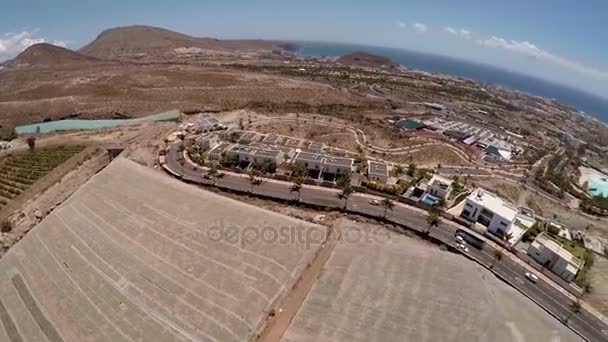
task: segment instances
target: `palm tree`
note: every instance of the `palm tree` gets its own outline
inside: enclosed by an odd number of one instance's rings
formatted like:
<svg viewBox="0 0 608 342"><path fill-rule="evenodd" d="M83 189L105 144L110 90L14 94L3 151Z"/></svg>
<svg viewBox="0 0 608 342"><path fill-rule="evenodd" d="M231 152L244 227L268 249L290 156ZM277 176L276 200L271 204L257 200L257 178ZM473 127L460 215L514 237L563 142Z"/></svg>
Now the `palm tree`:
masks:
<svg viewBox="0 0 608 342"><path fill-rule="evenodd" d="M248 174L249 176L250 184L250 188L249 192L252 193L253 193L253 188L254 186L258 186L262 184L262 180L257 176L259 176L259 172L256 170L250 170Z"/></svg>
<svg viewBox="0 0 608 342"><path fill-rule="evenodd" d="M218 175L218 169L216 164L214 163L213 162L210 166L208 173L208 177L209 175L211 177L213 181L213 185L215 185L216 179L216 178Z"/></svg>
<svg viewBox="0 0 608 342"><path fill-rule="evenodd" d="M491 268L495 267L494 266L494 262L498 261L499 262L501 261L503 257L503 253L502 251L498 249L494 249L493 251L494 261L491 265Z"/></svg>
<svg viewBox="0 0 608 342"><path fill-rule="evenodd" d="M388 211L390 210L392 211L395 205L393 201L392 200L388 198L384 198L381 202L381 204L384 208L384 213L383 218L386 219Z"/></svg>
<svg viewBox="0 0 608 342"><path fill-rule="evenodd" d="M348 199L350 196L354 191L350 185L345 185L347 186L343 187L341 193L338 194L338 198L341 199L345 200L343 209L346 210L348 203Z"/></svg>
<svg viewBox="0 0 608 342"><path fill-rule="evenodd" d="M297 197L296 201L299 202L300 200L301 190L305 179L303 176L299 176L293 179L293 184L291 188L292 193L293 192L297 192Z"/></svg>
<svg viewBox="0 0 608 342"><path fill-rule="evenodd" d="M429 225L429 227L426 233L429 234L432 227L434 226L438 226L438 225L440 222L440 218L438 212L435 210L430 210L426 218Z"/></svg>

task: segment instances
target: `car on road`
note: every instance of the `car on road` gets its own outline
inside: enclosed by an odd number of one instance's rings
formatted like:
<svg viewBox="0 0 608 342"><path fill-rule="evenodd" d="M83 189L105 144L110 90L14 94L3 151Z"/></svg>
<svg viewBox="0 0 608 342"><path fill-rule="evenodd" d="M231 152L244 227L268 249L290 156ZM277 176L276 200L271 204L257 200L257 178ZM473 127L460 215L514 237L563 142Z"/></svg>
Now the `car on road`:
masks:
<svg viewBox="0 0 608 342"><path fill-rule="evenodd" d="M459 243L461 244L458 244L458 247L462 249L463 251L467 252L469 251L467 246L463 243Z"/></svg>
<svg viewBox="0 0 608 342"><path fill-rule="evenodd" d="M460 235L456 235L455 238L456 241L462 244L466 243L465 242L464 238Z"/></svg>
<svg viewBox="0 0 608 342"><path fill-rule="evenodd" d="M538 280L539 279L538 276L533 273L529 272L526 272L525 274L526 278L530 280L531 282L536 283Z"/></svg>
<svg viewBox="0 0 608 342"><path fill-rule="evenodd" d="M369 204L376 206L377 206L381 203L379 201L375 199L371 199L370 201L369 199Z"/></svg>

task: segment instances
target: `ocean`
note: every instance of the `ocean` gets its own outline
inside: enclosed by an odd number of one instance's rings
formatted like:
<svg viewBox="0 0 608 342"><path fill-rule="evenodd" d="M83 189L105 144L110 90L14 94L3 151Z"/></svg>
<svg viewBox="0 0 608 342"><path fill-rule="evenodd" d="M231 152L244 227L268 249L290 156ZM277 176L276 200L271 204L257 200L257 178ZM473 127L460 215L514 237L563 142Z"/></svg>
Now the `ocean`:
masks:
<svg viewBox="0 0 608 342"><path fill-rule="evenodd" d="M296 53L303 56L341 56L356 51L361 51L384 56L408 68L434 73L438 73L467 78L484 83L504 86L539 96L555 99L597 118L603 122L608 124L608 100L568 86L557 84L531 76L521 74L496 67L442 56L399 49L351 44L316 42L292 42L297 46Z"/></svg>

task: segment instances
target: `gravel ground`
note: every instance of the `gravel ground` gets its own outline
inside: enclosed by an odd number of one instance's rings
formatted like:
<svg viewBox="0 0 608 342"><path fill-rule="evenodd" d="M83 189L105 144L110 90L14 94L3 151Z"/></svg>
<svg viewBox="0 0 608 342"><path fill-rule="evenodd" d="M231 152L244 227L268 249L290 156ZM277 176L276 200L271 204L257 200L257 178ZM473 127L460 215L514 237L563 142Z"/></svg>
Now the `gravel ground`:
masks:
<svg viewBox="0 0 608 342"><path fill-rule="evenodd" d="M581 341L578 337L552 317L513 289L496 279L491 273L462 257L439 249L420 241L384 231L380 228L345 220L342 224L344 238L338 244L321 277L303 304L284 337L284 341L516 341Z"/></svg>

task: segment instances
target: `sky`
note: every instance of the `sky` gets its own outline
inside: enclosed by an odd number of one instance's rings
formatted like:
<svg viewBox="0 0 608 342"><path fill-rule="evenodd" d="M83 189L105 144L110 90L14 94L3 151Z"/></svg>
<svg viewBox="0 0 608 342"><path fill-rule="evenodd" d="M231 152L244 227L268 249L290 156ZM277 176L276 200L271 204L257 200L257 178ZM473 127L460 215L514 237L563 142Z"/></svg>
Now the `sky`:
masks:
<svg viewBox="0 0 608 342"><path fill-rule="evenodd" d="M415 1L401 0L347 1L313 0L301 1L277 0L223 0L219 1L191 0L156 1L152 0L87 0L0 0L0 61L11 58L30 45L40 42L47 42L77 50L94 39L103 30L112 27L139 24L158 26L197 36L224 38L254 38L342 42L383 46L437 54L489 64L571 86L608 98L608 0L575 0L469 0L451 1L437 0Z"/></svg>

